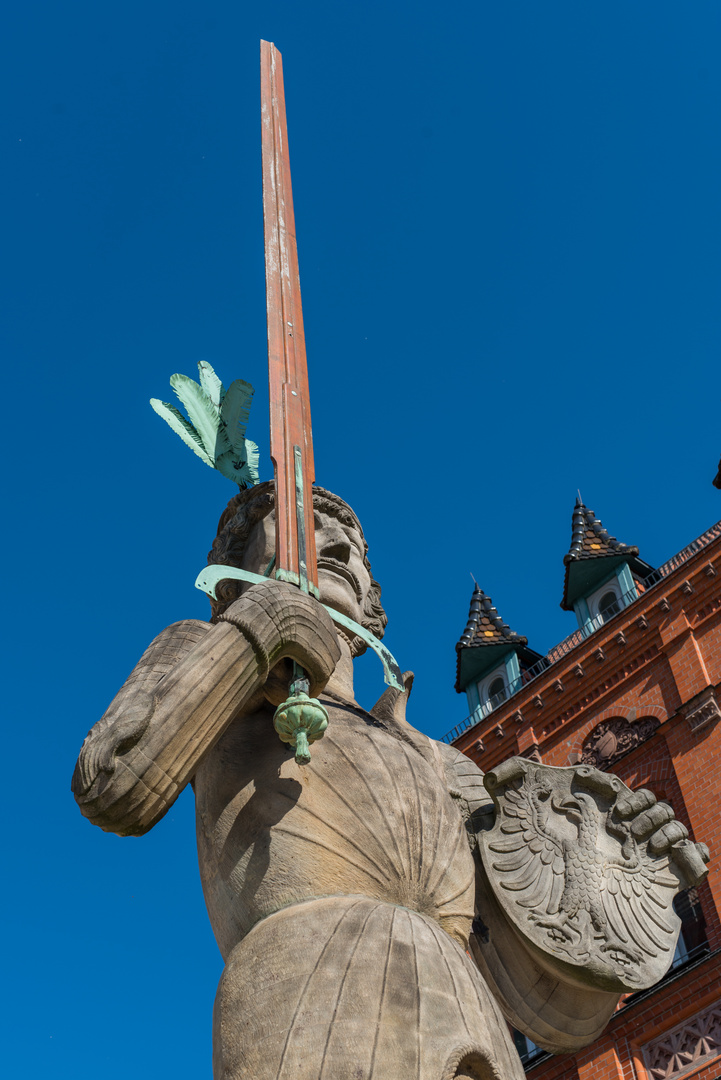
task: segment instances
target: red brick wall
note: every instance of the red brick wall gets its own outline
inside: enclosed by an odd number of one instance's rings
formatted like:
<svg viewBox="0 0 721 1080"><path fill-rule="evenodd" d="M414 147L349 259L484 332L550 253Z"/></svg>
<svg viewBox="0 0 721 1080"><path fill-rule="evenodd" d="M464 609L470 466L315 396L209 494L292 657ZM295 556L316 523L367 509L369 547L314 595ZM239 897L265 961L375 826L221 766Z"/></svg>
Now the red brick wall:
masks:
<svg viewBox="0 0 721 1080"><path fill-rule="evenodd" d="M562 766L578 762L586 736L600 723L618 716L632 721L651 716L660 724L648 739L609 767L631 787L650 787L659 799L667 800L694 840L706 842L712 854L708 882L699 889L711 954L641 1000L621 1004L601 1039L576 1055L552 1057L529 1068L531 1080L648 1080L642 1047L721 1000L721 720L711 719L694 731L694 710L711 694L721 705L721 536L553 665L550 669L454 742L486 771L515 754L538 755L545 764ZM682 1074L697 1080L720 1080L721 1056Z"/></svg>

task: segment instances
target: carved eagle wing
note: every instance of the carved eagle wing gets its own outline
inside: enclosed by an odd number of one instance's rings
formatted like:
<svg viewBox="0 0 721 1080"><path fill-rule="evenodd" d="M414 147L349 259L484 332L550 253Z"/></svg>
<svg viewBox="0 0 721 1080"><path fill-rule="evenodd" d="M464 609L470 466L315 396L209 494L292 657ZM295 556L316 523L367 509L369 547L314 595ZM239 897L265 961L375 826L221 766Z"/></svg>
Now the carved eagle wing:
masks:
<svg viewBox="0 0 721 1080"><path fill-rule="evenodd" d="M678 932L678 920L673 909L673 900L679 885L678 878L668 872L669 858L651 860L642 845L637 844L629 834L633 852L627 860L607 860L601 888L603 908L614 936L622 943L652 959L672 953Z"/></svg>
<svg viewBox="0 0 721 1080"><path fill-rule="evenodd" d="M558 911L564 884L564 856L561 842L548 825L546 803L552 792L536 774L520 787L508 787L501 809L500 828L488 845L491 854L492 868L499 876L501 887L515 894L514 900L521 908L532 909L542 904L549 913L554 914Z"/></svg>

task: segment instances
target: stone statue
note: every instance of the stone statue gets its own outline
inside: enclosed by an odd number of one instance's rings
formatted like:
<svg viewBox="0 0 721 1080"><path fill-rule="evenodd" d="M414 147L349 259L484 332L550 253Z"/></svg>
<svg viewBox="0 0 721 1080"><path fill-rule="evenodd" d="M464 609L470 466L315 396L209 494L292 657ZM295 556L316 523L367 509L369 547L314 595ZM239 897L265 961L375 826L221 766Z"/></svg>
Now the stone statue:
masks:
<svg viewBox="0 0 721 1080"><path fill-rule="evenodd" d="M369 711L353 695L353 660L365 642L335 627L322 604L293 586L269 578L263 585L224 580L209 623L189 619L169 627L154 640L81 749L72 787L82 813L93 823L121 835L141 835L158 823L188 782L195 791L201 878L211 922L225 963L214 1010L213 1055L215 1080L448 1080L452 1077L503 1080L524 1076L504 1018L551 1051L573 1051L598 1036L623 993L658 979L672 959L679 924L670 904L675 891L702 880L708 854L649 792L632 793L616 778L586 765L558 770L516 758L485 778L465 755L414 730L404 717L413 675L404 676L406 693L390 688ZM386 621L359 519L342 499L318 487L312 489L321 600L381 637ZM262 483L233 497L222 517L208 562L264 573L274 557L274 483ZM301 664L330 718L308 764L299 764L273 728L273 709L287 697L291 661Z"/></svg>

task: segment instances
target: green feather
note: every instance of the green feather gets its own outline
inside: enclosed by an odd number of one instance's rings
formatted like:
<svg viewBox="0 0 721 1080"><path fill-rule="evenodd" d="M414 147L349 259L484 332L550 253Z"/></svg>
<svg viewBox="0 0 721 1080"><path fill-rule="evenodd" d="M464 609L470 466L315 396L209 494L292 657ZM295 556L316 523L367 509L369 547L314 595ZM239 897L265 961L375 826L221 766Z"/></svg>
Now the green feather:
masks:
<svg viewBox="0 0 721 1080"><path fill-rule="evenodd" d="M206 452L200 437L193 427L172 404L163 402L158 399L150 399L151 406L158 415L162 417L183 441L188 446L209 466L213 468L213 462Z"/></svg>
<svg viewBox="0 0 721 1080"><path fill-rule="evenodd" d="M220 411L221 417L225 424L228 438L233 449L242 450L254 391L252 385L240 378L231 383L223 399Z"/></svg>
<svg viewBox="0 0 721 1080"><path fill-rule="evenodd" d="M171 385L177 395L186 408L191 422L200 436L206 452L213 462L230 449L230 445L225 428L218 411L213 405L211 400L202 388L188 377L181 374L174 374L170 380Z"/></svg>
<svg viewBox="0 0 721 1080"><path fill-rule="evenodd" d="M224 476L238 484L242 490L259 482L258 464L259 460L259 451L257 445L250 440L242 440L242 445L232 450L218 458L215 466Z"/></svg>
<svg viewBox="0 0 721 1080"><path fill-rule="evenodd" d="M259 482L259 452L256 443L245 439L245 432L254 390L245 380L235 380L226 392L210 364L204 361L198 364L200 384L181 374L171 376L171 386L188 412L189 420L175 407L158 399L151 399L150 403L154 410L207 465L214 468L239 485L242 490Z"/></svg>
<svg viewBox="0 0 721 1080"><path fill-rule="evenodd" d="M198 365L201 386L215 407L219 408L224 396L225 392L223 385L210 364L205 361L200 361Z"/></svg>

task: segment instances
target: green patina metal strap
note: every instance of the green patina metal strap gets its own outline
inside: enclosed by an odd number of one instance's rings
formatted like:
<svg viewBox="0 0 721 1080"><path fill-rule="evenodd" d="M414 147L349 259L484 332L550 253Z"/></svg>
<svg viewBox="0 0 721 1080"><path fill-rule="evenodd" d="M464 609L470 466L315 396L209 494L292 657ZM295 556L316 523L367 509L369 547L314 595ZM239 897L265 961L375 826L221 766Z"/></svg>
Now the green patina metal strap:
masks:
<svg viewBox="0 0 721 1080"><path fill-rule="evenodd" d="M333 622L361 638L378 656L383 666L385 683L404 692L405 688L400 667L390 651L369 631L353 620L324 604ZM262 583L268 580L266 576L233 567L215 564L204 568L195 580L195 587L204 592L213 599L217 599L215 590L220 581L227 579L243 580L252 583ZM281 577L277 571L276 576ZM293 584L299 584L296 580Z"/></svg>
<svg viewBox="0 0 721 1080"><path fill-rule="evenodd" d="M301 587L301 579L299 575L292 571L280 569L275 571L275 579ZM316 599L320 599L320 593L318 587L308 581L308 590Z"/></svg>

